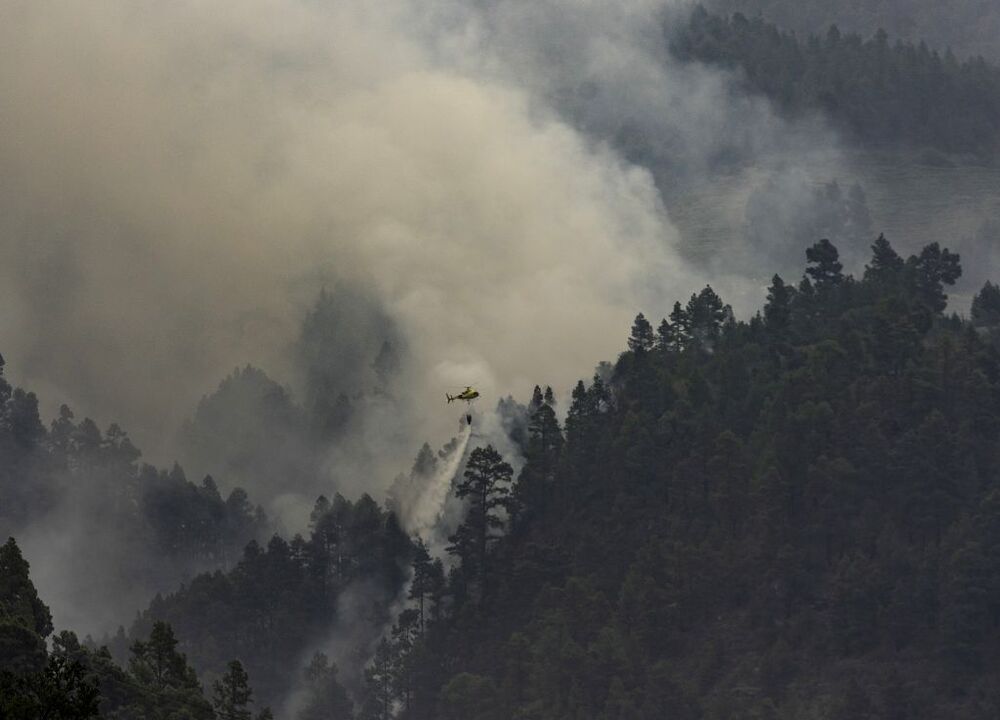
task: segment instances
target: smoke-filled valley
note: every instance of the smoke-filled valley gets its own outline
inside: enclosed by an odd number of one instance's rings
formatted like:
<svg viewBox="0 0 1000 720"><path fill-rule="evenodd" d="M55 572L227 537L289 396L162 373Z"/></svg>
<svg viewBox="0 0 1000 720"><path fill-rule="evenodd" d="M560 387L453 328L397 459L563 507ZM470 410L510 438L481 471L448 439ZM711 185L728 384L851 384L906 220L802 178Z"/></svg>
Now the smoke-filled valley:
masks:
<svg viewBox="0 0 1000 720"><path fill-rule="evenodd" d="M0 537L0 631L0 720L51 718L278 720L652 720L656 718L988 718L1000 711L991 680L1000 633L1000 545L995 533L1000 405L1000 293L994 259L1000 226L1000 68L970 6L933 31L934 8L722 2L527 0L108 2L9 0L0 9Z"/></svg>

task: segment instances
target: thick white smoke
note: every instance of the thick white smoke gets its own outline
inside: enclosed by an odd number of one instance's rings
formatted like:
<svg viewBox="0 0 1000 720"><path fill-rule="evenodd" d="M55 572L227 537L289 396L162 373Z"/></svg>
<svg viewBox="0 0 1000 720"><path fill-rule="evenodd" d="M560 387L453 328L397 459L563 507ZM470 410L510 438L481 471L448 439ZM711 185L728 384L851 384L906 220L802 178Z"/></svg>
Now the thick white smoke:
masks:
<svg viewBox="0 0 1000 720"><path fill-rule="evenodd" d="M0 235L4 307L0 339L14 379L43 391L48 407L65 399L103 423L118 419L157 460L167 461L174 430L199 397L235 365L253 361L279 376L303 310L323 282L345 277L369 286L403 327L417 360L411 393L422 401L437 402L441 385L472 374L487 392L528 386L537 375L573 379L619 348L630 315L663 292L673 296L688 279L672 251L677 239L646 172L635 170L530 103L530 95L514 85L440 63L402 27L417 4L278 0L61 2L6 2L0 35Z"/></svg>
<svg viewBox="0 0 1000 720"><path fill-rule="evenodd" d="M430 546L433 557L443 556L443 538L437 536L437 532L442 522L445 505L453 486L453 482L463 462L472 433L471 425L466 424L457 440L457 444L450 454L442 461L433 474L426 482L410 507L406 508L400 520L405 530L410 534L424 539Z"/></svg>
<svg viewBox="0 0 1000 720"><path fill-rule="evenodd" d="M446 50L466 43L467 19L427 35L428 18L449 5L288 0L185 0L9 1L0 8L0 302L0 344L12 379L39 392L48 413L62 401L104 425L118 420L155 463L171 461L176 430L200 397L234 367L253 362L281 380L291 380L290 354L302 317L324 283L363 286L402 330L409 357L396 405L371 404L350 445L331 450L330 476L348 496L368 490L377 498L423 441L449 437L454 417L442 407L445 387L474 382L490 404L500 391L524 392L539 380L565 387L621 348L637 309L663 307L698 284L674 252L678 240L649 174L581 135L515 80L454 59ZM37 527L25 551L42 576L59 579L40 587L61 622L70 615L79 630L102 630L88 622L72 560L47 541L59 528ZM116 576L91 567L87 581L112 586Z"/></svg>

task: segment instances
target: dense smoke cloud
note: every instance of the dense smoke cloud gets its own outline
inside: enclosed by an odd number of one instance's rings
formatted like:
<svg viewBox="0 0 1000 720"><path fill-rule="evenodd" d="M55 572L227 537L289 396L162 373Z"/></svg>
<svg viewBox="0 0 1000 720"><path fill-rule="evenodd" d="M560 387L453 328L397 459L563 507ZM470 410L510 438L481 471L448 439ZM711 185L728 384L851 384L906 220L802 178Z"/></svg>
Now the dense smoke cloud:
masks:
<svg viewBox="0 0 1000 720"><path fill-rule="evenodd" d="M9 4L2 30L0 145L4 313L0 336L14 378L41 391L50 405L65 399L102 421L120 420L154 459L167 459L174 430L202 394L237 364L256 363L279 377L290 375L287 358L301 317L322 283L344 278L367 285L407 335L416 359L412 392L421 401L438 402L441 386L470 378L490 390L526 386L536 377L572 379L617 349L629 315L663 293L673 295L683 273L671 250L677 239L646 173L585 142L569 126L531 108L530 96L507 82L487 81L436 62L398 27L405 6L261 1L246 3L61 2Z"/></svg>
<svg viewBox="0 0 1000 720"><path fill-rule="evenodd" d="M478 7L468 18L468 44L455 51L456 62L472 63L484 73L515 80L543 105L554 107L573 125L593 139L609 141L629 159L654 170L665 192L676 191L668 185L689 181L739 162L807 162L815 157L827 160L836 150L834 140L819 117L791 124L778 119L766 100L745 94L733 75L698 64L677 63L668 50L676 28L687 22L690 5L660 0L634 0L624 3L604 3L597 0L551 0L534 4L519 0L498 0Z"/></svg>
<svg viewBox="0 0 1000 720"><path fill-rule="evenodd" d="M688 22L691 7L688 3L640 0L624 3L566 0L530 3L519 0L500 0L482 4L450 3L447 15L464 17L464 41L438 50L455 63L524 87L534 106L553 110L592 144L608 146L629 162L648 171L681 237L676 250L687 262L698 268L743 316L756 310L775 265L795 276L804 263L801 217L816 207L816 193L834 181L849 181L853 174L838 136L821 116L807 116L793 121L779 116L766 99L747 93L738 74L675 59L669 50L676 32ZM763 245L748 236L746 214L753 197L776 183L782 184L781 211L771 224L776 236ZM786 243L800 242L790 253ZM687 298L677 291L670 300Z"/></svg>
<svg viewBox="0 0 1000 720"><path fill-rule="evenodd" d="M730 75L669 59L663 33L680 15L652 0L623 3L505 0L493 3L236 0L217 2L8 2L0 28L0 267L0 344L12 379L39 392L49 414L62 401L105 424L115 419L131 432L148 459L165 465L175 457L178 427L195 417L197 402L237 367L253 364L279 385L289 385L288 416L317 402L303 355L303 322L324 287L348 307L344 345L315 345L344 381L336 390L352 403L351 424L320 454L323 482L353 498L366 491L379 498L425 440L438 447L456 434L460 408L443 406L444 392L457 385L476 384L487 412L500 394L524 395L535 383L550 384L560 393L622 349L630 320L641 309L655 320L710 280L741 315L760 304L763 278L747 278L740 237L681 238L667 211L683 214L698 193L709 214L742 224L748 199L774 175L806 178L782 187L788 207L810 207L817 189L843 174L837 142L820 121L782 122L763 100L748 97ZM317 487L297 487L294 476L271 473L267 481L226 477L232 458L216 458L202 444L188 475L213 472L224 490L241 480L287 531L303 530ZM391 387L375 387L370 364L390 335L403 355ZM787 250L755 246L759 267ZM28 553L46 554L42 539Z"/></svg>
<svg viewBox="0 0 1000 720"><path fill-rule="evenodd" d="M357 287L397 329L408 360L389 395L366 395L345 440L330 447L323 464L333 487L353 497L366 490L378 498L424 440L440 443L455 434L458 411L443 406L444 391L455 384L476 383L486 398L542 382L566 386L618 350L636 309L659 306L697 286L673 250L678 241L648 172L626 164L611 148L591 143L511 81L456 64L407 29L419 25L406 4L279 2L73 2L8 4L0 28L0 153L1 343L11 379L39 392L48 415L63 401L105 426L114 419L131 432L148 461L169 464L180 424L234 367L252 363L282 383L299 383L297 402L311 404L295 355L303 319L322 288ZM65 548L82 546L92 524L85 514L68 524L65 513L85 506L68 491L65 504L32 530L24 545L59 621L86 632L107 629L130 609L86 602L86 588L129 582L95 555L85 568ZM251 496L292 530L300 530L312 499L295 488L250 487ZM140 584L147 592L173 587L173 575ZM111 545L127 542L108 525ZM220 488L232 488L233 479L218 475Z"/></svg>

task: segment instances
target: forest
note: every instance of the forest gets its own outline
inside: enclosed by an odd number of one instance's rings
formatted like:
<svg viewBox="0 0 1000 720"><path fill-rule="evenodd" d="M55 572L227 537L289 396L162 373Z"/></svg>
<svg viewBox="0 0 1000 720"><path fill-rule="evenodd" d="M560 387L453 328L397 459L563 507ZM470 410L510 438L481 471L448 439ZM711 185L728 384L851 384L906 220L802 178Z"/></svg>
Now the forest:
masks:
<svg viewBox="0 0 1000 720"><path fill-rule="evenodd" d="M969 319L946 314L946 289L962 274L958 256L934 243L905 259L880 235L861 278L844 275L836 247L824 240L806 249L806 274L794 284L774 275L761 311L742 322L710 287L648 319L638 314L617 361L574 389L562 424L552 394L536 387L517 438L526 461L518 474L491 445L473 449L452 489L465 511L442 556L434 557L373 500L317 499L309 536L249 543L231 571L200 575L172 595L156 598L122 638L81 641L65 630L45 646L53 626L13 538L3 547L3 656L6 717L26 717L24 708L81 708L114 717L250 717L250 699L263 715L301 675L308 680L295 717L494 719L768 717L984 718L996 716L1000 701L991 677L1000 630L1000 485L996 474L1000 412L1000 289L988 283L976 297ZM391 622L364 669L338 666L320 652L302 669L294 666L329 619L330 600L357 587L361 577L380 599L365 608ZM53 454L67 416L46 431L37 424L30 394L4 386L4 457L27 463L22 449L43 441ZM187 514L212 493L173 479ZM128 463L132 457L105 436L103 463ZM206 525L209 538L232 521L218 511ZM206 540L174 551L206 552ZM206 692L197 678L207 671L214 680Z"/></svg>
<svg viewBox="0 0 1000 720"><path fill-rule="evenodd" d="M962 153L989 159L994 157L1000 120L1000 68L980 57L959 60L949 48L942 52L922 43L891 41L886 31L879 29L869 38L855 33L844 34L833 24L824 35L797 36L757 16L750 18L738 12L730 16L714 15L700 5L693 10L688 23L669 38L672 53L679 58L742 70L747 88L768 98L778 110L789 115L821 113L852 140L870 146L929 147L948 153Z"/></svg>
<svg viewBox="0 0 1000 720"><path fill-rule="evenodd" d="M1000 13L977 2L713 0L697 7L532 0L412 2L224 0L208 5L109 1L81 13L82 4L24 3L0 30L0 169L0 658L0 720L989 720L1000 712L1000 285L993 282L1000 127ZM481 390L478 406L450 402L457 382Z"/></svg>
<svg viewBox="0 0 1000 720"><path fill-rule="evenodd" d="M827 2L823 0L709 0L705 5L716 12L731 13L740 12L749 17L761 15L785 28L804 36L824 30L833 23L850 32L865 32L882 27L892 35L914 42L924 40L929 44L942 49L950 48L956 53L972 57L981 55L994 61L1000 58L1000 46L997 41L1000 24L1000 7L975 0L957 0L947 3L933 3L916 0L860 0L848 4Z"/></svg>

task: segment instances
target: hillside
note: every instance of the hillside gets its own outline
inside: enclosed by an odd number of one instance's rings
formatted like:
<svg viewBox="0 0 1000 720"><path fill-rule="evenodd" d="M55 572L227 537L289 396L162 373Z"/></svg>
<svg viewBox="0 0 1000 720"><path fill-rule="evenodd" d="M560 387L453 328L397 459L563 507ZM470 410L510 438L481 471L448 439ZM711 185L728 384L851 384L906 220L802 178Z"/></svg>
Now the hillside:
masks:
<svg viewBox="0 0 1000 720"><path fill-rule="evenodd" d="M731 16L714 15L698 5L683 28L668 30L671 50L678 59L740 70L748 89L766 96L778 110L791 117L821 112L852 141L873 147L896 146L932 147L944 152L967 153L992 159L997 149L1000 96L1000 68L980 58L960 60L950 51L941 53L924 45L894 41L880 28L867 38L857 34L844 34L834 25L824 35L811 35L802 39L759 17L750 18L738 13Z"/></svg>
<svg viewBox="0 0 1000 720"><path fill-rule="evenodd" d="M835 23L848 32L867 32L871 28L883 28L891 34L912 42L926 41L939 49L951 48L955 52L965 56L981 55L994 60L1000 58L1000 9L995 4L976 0L958 0L948 3L929 2L925 0L859 0L855 2L827 2L823 0L709 0L705 4L714 11L728 13L740 12L748 16L762 15L803 36L823 32Z"/></svg>
<svg viewBox="0 0 1000 720"><path fill-rule="evenodd" d="M1000 0L696 0L616 3L563 0L226 0L179 3L19 2L0 24L0 715L0 720L993 720L1000 714L1000 299Z"/></svg>
<svg viewBox="0 0 1000 720"><path fill-rule="evenodd" d="M995 291L982 293L972 323L946 317L943 289L959 276L958 257L934 244L903 261L881 237L862 279L845 277L828 242L810 247L808 275L797 288L774 278L764 310L749 322L735 322L710 289L680 306L656 330L640 315L611 379L577 387L562 433L543 403L535 403L525 469L509 487L498 470L489 498L511 510L505 533L485 553L454 550L460 562L450 577L441 617L395 658L393 684L405 718L908 717L993 717L999 705L988 671L995 659L1000 604L996 461L1000 358L988 338L996 328ZM475 503L465 524L473 529L497 512Z"/></svg>
<svg viewBox="0 0 1000 720"><path fill-rule="evenodd" d="M773 272L796 272L800 247L815 238L815 223L789 221L790 210L810 222L817 209L811 198L803 197L802 188L820 190L830 182L838 182L846 194L854 184L862 189L871 228L881 228L894 239L901 252L914 252L939 238L946 238L949 245L966 259L965 271L952 298L952 308L967 313L972 296L987 279L997 237L995 229L1000 213L1000 169L981 165L932 163L915 153L846 151L836 162L803 163L801 174L789 174L780 167L753 166L716 174L703 183L672 184L664 188L665 200L671 219L681 232L684 254L698 264L743 273L749 268L759 287L764 288ZM779 225L754 258L733 262L734 254L751 242L753 233L751 207L762 200L774 209L770 219ZM829 226L824 229L840 250L845 267L860 271L868 257L868 236L846 235ZM752 307L758 302L752 296L744 303Z"/></svg>
<svg viewBox="0 0 1000 720"><path fill-rule="evenodd" d="M528 425L512 437L526 461L517 475L491 445L473 448L452 488L465 507L439 558L409 541L371 499L318 501L309 538L249 545L232 571L199 576L176 593L155 600L133 628L127 670L116 669L113 658L127 652L124 638L111 640L114 654L61 633L49 663L85 703L96 685L103 710L131 717L165 693L208 718L208 701L193 673L212 683L258 683L262 701L294 718L333 717L477 720L592 718L879 718L994 717L1000 706L990 675L1000 638L1000 480L996 473L1000 417L1000 291L988 284L972 304L971 321L946 315L946 290L962 275L958 256L934 243L903 260L881 236L860 278L844 274L836 248L825 240L808 248L806 274L796 286L773 277L762 312L741 322L710 287L676 306L655 326L639 314L617 362L574 390L562 424L552 394L537 388L529 405L505 411L524 414ZM25 610L7 609L3 633L42 638L53 629L42 600ZM338 622L352 617L359 634L343 640L339 668L313 652ZM37 641L3 651L5 669L42 668L46 654ZM162 683L143 674L151 651L178 654L176 678ZM24 585L31 586L15 545L5 548ZM426 447L413 472L436 465ZM379 640L369 629L395 618ZM404 567L411 578L401 594Z"/></svg>

